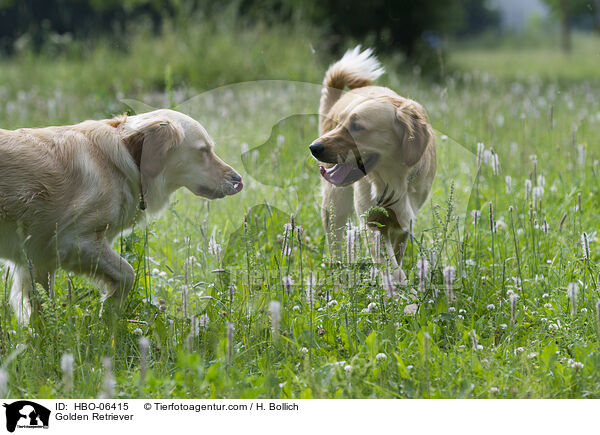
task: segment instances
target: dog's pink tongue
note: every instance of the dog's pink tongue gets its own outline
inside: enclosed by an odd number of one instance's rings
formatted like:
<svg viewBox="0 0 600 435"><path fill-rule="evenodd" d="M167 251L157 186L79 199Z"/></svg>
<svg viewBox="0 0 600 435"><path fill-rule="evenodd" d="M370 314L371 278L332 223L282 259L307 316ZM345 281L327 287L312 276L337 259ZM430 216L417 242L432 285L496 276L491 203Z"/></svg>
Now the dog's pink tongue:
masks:
<svg viewBox="0 0 600 435"><path fill-rule="evenodd" d="M337 164L330 168L326 168L320 165L320 171L322 176L329 182L335 185L341 184L346 178L350 172L353 168L353 165L346 163L340 163L342 164Z"/></svg>

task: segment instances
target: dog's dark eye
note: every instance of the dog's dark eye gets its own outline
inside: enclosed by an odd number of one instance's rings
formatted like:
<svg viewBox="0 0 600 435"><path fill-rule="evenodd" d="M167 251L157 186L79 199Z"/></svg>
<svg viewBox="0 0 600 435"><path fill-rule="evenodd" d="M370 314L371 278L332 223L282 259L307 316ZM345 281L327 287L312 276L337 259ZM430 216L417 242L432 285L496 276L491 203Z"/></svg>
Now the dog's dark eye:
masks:
<svg viewBox="0 0 600 435"><path fill-rule="evenodd" d="M351 119L350 126L350 130L353 131L360 131L364 129L364 127L359 124L355 118L353 119Z"/></svg>

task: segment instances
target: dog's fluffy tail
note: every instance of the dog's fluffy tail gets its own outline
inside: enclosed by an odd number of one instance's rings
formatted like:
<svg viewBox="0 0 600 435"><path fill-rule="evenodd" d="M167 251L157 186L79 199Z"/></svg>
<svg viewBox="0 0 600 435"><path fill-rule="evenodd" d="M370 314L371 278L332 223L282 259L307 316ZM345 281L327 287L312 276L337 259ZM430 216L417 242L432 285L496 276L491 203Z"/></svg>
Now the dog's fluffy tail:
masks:
<svg viewBox="0 0 600 435"><path fill-rule="evenodd" d="M348 50L341 59L329 67L325 75L323 86L319 112L321 124L331 108L340 97L342 92L345 87L352 89L367 86L384 73L384 69L374 55L372 49L368 48L361 52L361 46L359 45L352 49Z"/></svg>

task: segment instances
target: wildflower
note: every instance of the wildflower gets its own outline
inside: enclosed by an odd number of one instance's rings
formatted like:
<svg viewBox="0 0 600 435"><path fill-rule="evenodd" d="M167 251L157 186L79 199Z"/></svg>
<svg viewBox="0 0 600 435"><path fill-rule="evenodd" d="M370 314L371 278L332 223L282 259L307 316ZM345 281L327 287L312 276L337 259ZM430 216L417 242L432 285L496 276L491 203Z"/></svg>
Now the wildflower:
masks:
<svg viewBox="0 0 600 435"><path fill-rule="evenodd" d="M587 313L588 309L587 311L587 308L583 307L585 308L581 308L580 312L583 313Z"/></svg>
<svg viewBox="0 0 600 435"><path fill-rule="evenodd" d="M450 313L454 313L456 310L456 308L454 307L449 307L448 310Z"/></svg>
<svg viewBox="0 0 600 435"><path fill-rule="evenodd" d="M306 347L301 347L299 350L299 352L302 354L306 354L304 355L308 354L309 351L308 350Z"/></svg>
<svg viewBox="0 0 600 435"><path fill-rule="evenodd" d="M143 332L141 328L135 328L133 331L134 334L139 336L143 334Z"/></svg>
<svg viewBox="0 0 600 435"><path fill-rule="evenodd" d="M537 353L535 352L531 352L526 356L530 359L535 358L537 355Z"/></svg>
<svg viewBox="0 0 600 435"><path fill-rule="evenodd" d="M292 310L298 312L302 311L301 310L300 306L296 305L292 307Z"/></svg>
<svg viewBox="0 0 600 435"><path fill-rule="evenodd" d="M576 310L576 301L578 290L578 285L575 283L569 283L568 285L567 292L567 296L570 302L571 306L571 312L572 316L575 316Z"/></svg>
<svg viewBox="0 0 600 435"><path fill-rule="evenodd" d="M584 231L581 235L581 244L583 252L583 258L586 260L590 260L590 252L588 234Z"/></svg>
<svg viewBox="0 0 600 435"><path fill-rule="evenodd" d="M458 315L457 318L461 320L464 320L464 316L462 315Z"/></svg>
<svg viewBox="0 0 600 435"><path fill-rule="evenodd" d="M233 324L228 322L227 327L227 352L228 360L230 363L233 359L234 351L234 332L235 328Z"/></svg>
<svg viewBox="0 0 600 435"><path fill-rule="evenodd" d="M510 176L506 176L505 179L506 193L509 194L511 193L512 189L512 177Z"/></svg>
<svg viewBox="0 0 600 435"><path fill-rule="evenodd" d="M201 315L198 320L198 326L204 328L206 328L207 327L209 322L209 318L207 314L205 313Z"/></svg>
<svg viewBox="0 0 600 435"><path fill-rule="evenodd" d="M516 350L518 352L523 352L525 350L524 347L517 347Z"/></svg>
<svg viewBox="0 0 600 435"><path fill-rule="evenodd" d="M284 226L283 238L282 247L282 255L287 256L291 255L291 244L290 242L293 236L293 233L294 229L292 224L287 222Z"/></svg>
<svg viewBox="0 0 600 435"><path fill-rule="evenodd" d="M462 309L459 309L458 313L459 312L461 314L466 314L466 310Z"/></svg>
<svg viewBox="0 0 600 435"><path fill-rule="evenodd" d="M559 327L558 326L557 324L551 323L548 325L548 329L552 332L553 331L557 331Z"/></svg>
<svg viewBox="0 0 600 435"><path fill-rule="evenodd" d="M586 157L586 149L584 145L580 144L578 145L577 146L577 161L579 166L583 166L585 165Z"/></svg>
<svg viewBox="0 0 600 435"><path fill-rule="evenodd" d="M417 267L419 274L419 290L424 292L425 290L425 280L429 266L427 260L426 261L424 257L421 257L417 262Z"/></svg>
<svg viewBox="0 0 600 435"><path fill-rule="evenodd" d="M6 397L7 392L8 388L7 389L8 381L8 375L5 370L0 368L0 397Z"/></svg>
<svg viewBox="0 0 600 435"><path fill-rule="evenodd" d="M372 302L368 304L367 309L369 312L373 312L376 311L377 307L377 304L374 302Z"/></svg>
<svg viewBox="0 0 600 435"><path fill-rule="evenodd" d="M516 302L519 296L515 293L511 293L509 296L509 299L511 307L511 322L513 323L515 322L516 306Z"/></svg>
<svg viewBox="0 0 600 435"><path fill-rule="evenodd" d="M110 358L104 358L102 362L104 373L103 389L100 394L99 398L104 399L109 399L115 396L115 390L116 382L113 375L112 370L112 362Z"/></svg>
<svg viewBox="0 0 600 435"><path fill-rule="evenodd" d="M384 353L378 353L376 356L376 360L380 361L384 361L387 360L387 355Z"/></svg>
<svg viewBox="0 0 600 435"><path fill-rule="evenodd" d="M68 391L72 390L73 382L74 358L72 354L63 354L61 357L60 365L63 376L63 380L65 385L65 389Z"/></svg>
<svg viewBox="0 0 600 435"><path fill-rule="evenodd" d="M281 302L274 300L270 301L269 310L271 317L271 325L274 339L277 339L279 335L279 327L281 316Z"/></svg>
<svg viewBox="0 0 600 435"><path fill-rule="evenodd" d="M499 393L499 391L498 387L491 387L489 391L491 391L489 392L495 395Z"/></svg>
<svg viewBox="0 0 600 435"><path fill-rule="evenodd" d="M333 299L334 300L329 301L327 305L330 307L334 306L338 304L337 300Z"/></svg>
<svg viewBox="0 0 600 435"><path fill-rule="evenodd" d="M544 218L544 222L541 227L543 232L546 234L548 234L549 230L549 225L545 219Z"/></svg>
<svg viewBox="0 0 600 435"><path fill-rule="evenodd" d="M316 284L316 280L312 272L309 272L309 274L306 281L306 295L310 305L312 306L314 301L314 295Z"/></svg>
<svg viewBox="0 0 600 435"><path fill-rule="evenodd" d="M467 259L465 262L466 265L469 266L475 266L476 264L475 260L471 259Z"/></svg>
<svg viewBox="0 0 600 435"><path fill-rule="evenodd" d="M481 211L477 210L472 210L471 213L471 215L473 219L473 224L476 225L479 223L481 215Z"/></svg>
<svg viewBox="0 0 600 435"><path fill-rule="evenodd" d="M492 233L495 233L496 231L494 220L493 208L493 204L491 201L489 204L489 221L490 229Z"/></svg>
<svg viewBox="0 0 600 435"><path fill-rule="evenodd" d="M485 148L483 143L479 142L477 144L477 158L478 166L480 166L484 154Z"/></svg>
<svg viewBox="0 0 600 435"><path fill-rule="evenodd" d="M153 276L158 276L160 272L161 271L157 268L153 268L151 272Z"/></svg>
<svg viewBox="0 0 600 435"><path fill-rule="evenodd" d="M150 345L150 340L146 337L141 337L138 341L138 346L140 354L140 385L143 385L144 380L148 365L148 356Z"/></svg>
<svg viewBox="0 0 600 435"><path fill-rule="evenodd" d="M545 187L546 183L546 179L545 179L544 175L540 174L537 179L537 184L542 187Z"/></svg>
<svg viewBox="0 0 600 435"><path fill-rule="evenodd" d="M446 293L448 304L452 303L454 299L453 288L453 281L455 277L455 268L452 266L448 266L443 269L443 274L446 286Z"/></svg>
<svg viewBox="0 0 600 435"><path fill-rule="evenodd" d="M284 287L285 290L288 295L290 294L292 286L294 283L294 281L291 276L287 275L282 278L282 280Z"/></svg>
<svg viewBox="0 0 600 435"><path fill-rule="evenodd" d="M502 217L498 219L495 224L496 224L496 230L504 231L507 227L507 225L504 221Z"/></svg>
<svg viewBox="0 0 600 435"><path fill-rule="evenodd" d="M544 293L542 296L542 298L548 298L549 296L549 294L548 293Z"/></svg>
<svg viewBox="0 0 600 435"><path fill-rule="evenodd" d="M501 329L505 330L508 326L507 324L503 323L499 325Z"/></svg>
<svg viewBox="0 0 600 435"><path fill-rule="evenodd" d="M210 238L208 247L209 253L209 254L214 256L219 260L221 252L221 248L220 244L218 244L215 238L214 233Z"/></svg>
<svg viewBox="0 0 600 435"><path fill-rule="evenodd" d="M526 199L528 199L530 195L532 187L532 184L530 179L526 179L525 182L525 187Z"/></svg>
<svg viewBox="0 0 600 435"><path fill-rule="evenodd" d="M490 311L495 309L495 305L494 304L491 304L487 305L487 310L489 310Z"/></svg>
<svg viewBox="0 0 600 435"><path fill-rule="evenodd" d="M575 361L572 359L568 359L567 364L568 366L573 368L577 371L580 371L584 366L584 364L580 362L576 361Z"/></svg>
<svg viewBox="0 0 600 435"><path fill-rule="evenodd" d="M344 366L344 369L347 374L350 374L352 370L352 366L348 364Z"/></svg>
<svg viewBox="0 0 600 435"><path fill-rule="evenodd" d="M547 308L551 308L552 306L552 304L551 303L548 303L544 304L544 307Z"/></svg>
<svg viewBox="0 0 600 435"><path fill-rule="evenodd" d="M537 187L533 187L532 192L532 197L534 201L541 199L544 193L544 187L540 186L535 186Z"/></svg>
<svg viewBox="0 0 600 435"><path fill-rule="evenodd" d="M359 233L359 229L350 222L347 225L346 233L347 255L347 259L348 263L353 264L356 260L357 245L357 241Z"/></svg>
<svg viewBox="0 0 600 435"><path fill-rule="evenodd" d="M483 350L483 346L481 344L477 344L476 347L477 350Z"/></svg>
<svg viewBox="0 0 600 435"><path fill-rule="evenodd" d="M499 158L497 153L493 152L492 152L490 164L491 164L493 172L494 175L498 175L499 171Z"/></svg>

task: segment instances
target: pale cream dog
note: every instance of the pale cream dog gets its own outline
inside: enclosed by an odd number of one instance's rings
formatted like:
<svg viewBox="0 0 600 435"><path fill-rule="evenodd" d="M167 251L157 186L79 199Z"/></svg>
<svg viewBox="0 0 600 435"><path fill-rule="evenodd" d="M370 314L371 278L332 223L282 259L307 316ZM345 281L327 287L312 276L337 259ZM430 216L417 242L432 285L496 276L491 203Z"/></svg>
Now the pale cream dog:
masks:
<svg viewBox="0 0 600 435"><path fill-rule="evenodd" d="M388 254L395 284L404 285L406 280L402 267L402 260L411 227L411 221L415 221L417 213L429 195L436 171L436 151L433 132L426 113L422 106L416 102L400 96L388 88L370 85L384 71L370 49L361 52L358 45L329 68L324 79L319 115L320 137L310 145L310 151L317 160L324 163L320 168L323 179L322 221L334 256L339 256L339 246L342 242L346 223L354 209L370 228L370 251L374 261L381 264L385 263L378 241L382 235L382 247ZM350 91L344 93L346 86Z"/></svg>
<svg viewBox="0 0 600 435"><path fill-rule="evenodd" d="M10 302L20 322L28 322L32 309L29 298L34 280L48 289L53 287L55 269L60 267L68 271L87 274L105 283L104 298L119 309L134 283L135 275L132 266L111 248L112 241L127 229L144 220L146 212L157 213L167 205L170 194L182 186L196 194L213 200L237 193L243 188L241 176L214 153L212 139L198 122L184 114L169 110L158 110L140 115L96 121L86 121L76 125L9 131L0 129L0 257L8 261L13 273Z"/></svg>

